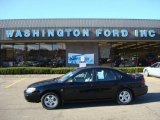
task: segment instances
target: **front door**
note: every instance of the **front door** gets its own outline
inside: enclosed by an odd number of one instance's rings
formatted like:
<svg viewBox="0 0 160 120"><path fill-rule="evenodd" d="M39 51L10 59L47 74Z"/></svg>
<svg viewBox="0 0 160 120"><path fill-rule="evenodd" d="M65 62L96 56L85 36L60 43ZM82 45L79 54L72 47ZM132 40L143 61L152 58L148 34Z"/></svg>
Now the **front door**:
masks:
<svg viewBox="0 0 160 120"><path fill-rule="evenodd" d="M93 79L93 70L91 69L86 69L88 70L83 70L78 73L75 75L70 79L69 79L67 83L65 83L63 91L64 100L80 100L93 99L94 95L95 90L94 92L92 87Z"/></svg>
<svg viewBox="0 0 160 120"><path fill-rule="evenodd" d="M152 75L155 76L160 77L160 63L156 63L158 64L153 68L152 68L153 70L152 73L153 71Z"/></svg>
<svg viewBox="0 0 160 120"><path fill-rule="evenodd" d="M158 65L158 63L154 63L156 64L151 65L151 68L150 66L148 73L149 71L149 75L153 76L151 75L156 76Z"/></svg>

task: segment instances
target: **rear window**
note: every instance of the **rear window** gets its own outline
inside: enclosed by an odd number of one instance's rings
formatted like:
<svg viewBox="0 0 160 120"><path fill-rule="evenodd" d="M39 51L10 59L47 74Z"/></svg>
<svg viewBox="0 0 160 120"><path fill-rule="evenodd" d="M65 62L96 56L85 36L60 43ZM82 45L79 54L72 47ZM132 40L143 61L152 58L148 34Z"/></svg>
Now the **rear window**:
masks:
<svg viewBox="0 0 160 120"><path fill-rule="evenodd" d="M118 73L120 72L114 71L115 76L116 74L116 79L119 80L122 78L122 74Z"/></svg>

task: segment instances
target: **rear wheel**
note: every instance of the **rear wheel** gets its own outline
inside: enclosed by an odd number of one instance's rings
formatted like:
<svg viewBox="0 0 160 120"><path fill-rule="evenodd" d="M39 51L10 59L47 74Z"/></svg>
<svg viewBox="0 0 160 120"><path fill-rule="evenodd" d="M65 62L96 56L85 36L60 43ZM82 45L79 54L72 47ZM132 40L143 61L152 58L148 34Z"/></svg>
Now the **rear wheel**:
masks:
<svg viewBox="0 0 160 120"><path fill-rule="evenodd" d="M123 89L119 91L117 97L117 103L121 105L126 105L131 103L133 98L132 92L128 89Z"/></svg>
<svg viewBox="0 0 160 120"><path fill-rule="evenodd" d="M147 78L149 75L148 71L146 70L145 69L144 74Z"/></svg>
<svg viewBox="0 0 160 120"><path fill-rule="evenodd" d="M57 108L59 106L60 102L59 96L57 94L50 92L51 93L47 93L42 96L41 100L42 106L46 109L51 110Z"/></svg>

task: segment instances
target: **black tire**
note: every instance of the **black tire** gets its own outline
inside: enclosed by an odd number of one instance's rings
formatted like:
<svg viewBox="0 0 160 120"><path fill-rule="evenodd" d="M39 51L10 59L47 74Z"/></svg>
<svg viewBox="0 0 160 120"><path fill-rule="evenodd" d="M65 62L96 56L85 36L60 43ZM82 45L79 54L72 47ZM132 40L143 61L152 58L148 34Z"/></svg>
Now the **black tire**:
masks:
<svg viewBox="0 0 160 120"><path fill-rule="evenodd" d="M146 70L145 69L144 74L147 78L149 75L148 71Z"/></svg>
<svg viewBox="0 0 160 120"><path fill-rule="evenodd" d="M58 95L52 92L50 92L45 94L44 94L41 99L41 103L44 108L48 110L52 110L58 108L58 107L60 104L60 99Z"/></svg>
<svg viewBox="0 0 160 120"><path fill-rule="evenodd" d="M116 100L118 104L123 105L127 105L131 103L133 99L133 95L131 91L128 89L122 89L118 92Z"/></svg>

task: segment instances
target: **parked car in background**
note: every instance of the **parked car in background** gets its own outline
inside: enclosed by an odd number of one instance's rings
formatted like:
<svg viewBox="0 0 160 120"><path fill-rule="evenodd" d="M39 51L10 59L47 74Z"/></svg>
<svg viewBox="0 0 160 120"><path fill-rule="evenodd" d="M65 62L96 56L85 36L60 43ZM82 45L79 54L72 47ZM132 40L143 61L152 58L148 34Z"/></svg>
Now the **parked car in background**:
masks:
<svg viewBox="0 0 160 120"><path fill-rule="evenodd" d="M43 107L50 110L56 108L62 104L62 103L70 101L79 101L107 99L112 99L116 100L118 104L127 105L125 104L130 104L135 97L138 96L142 95L147 93L148 89L149 88L145 85L145 81L143 75L130 75L114 69L103 67L86 67L82 68L79 68L66 74L61 77L34 83L28 86L24 92L25 99L30 102L41 102Z"/></svg>
<svg viewBox="0 0 160 120"><path fill-rule="evenodd" d="M114 62L114 66L117 67L136 67L136 63L135 65L134 61L127 59L122 59L124 60L118 59Z"/></svg>
<svg viewBox="0 0 160 120"><path fill-rule="evenodd" d="M148 67L145 67L143 70L144 75L147 76L151 76L160 77L160 62L157 62Z"/></svg>
<svg viewBox="0 0 160 120"><path fill-rule="evenodd" d="M119 66L120 67L136 67L136 63L135 65L132 61L126 61L122 62Z"/></svg>

